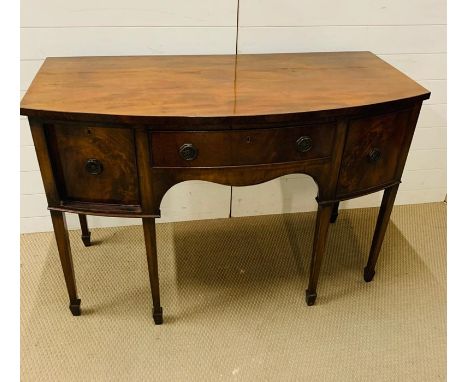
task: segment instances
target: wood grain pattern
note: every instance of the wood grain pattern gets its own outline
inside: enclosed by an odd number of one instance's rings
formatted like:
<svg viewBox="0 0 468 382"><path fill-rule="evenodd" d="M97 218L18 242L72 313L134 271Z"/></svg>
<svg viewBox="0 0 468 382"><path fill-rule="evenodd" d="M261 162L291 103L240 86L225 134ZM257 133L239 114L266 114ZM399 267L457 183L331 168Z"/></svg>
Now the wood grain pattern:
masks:
<svg viewBox="0 0 468 382"><path fill-rule="evenodd" d="M140 117L209 117L266 115L309 112L353 108L413 98L428 99L428 91L370 52L339 52L331 53L277 54L253 55L103 57L47 58L23 99L21 105L21 113L25 115L47 115L77 114L93 116L105 115L113 117L117 121L136 121Z"/></svg>
<svg viewBox="0 0 468 382"><path fill-rule="evenodd" d="M159 203L156 207L153 195L154 194L151 173L151 166L149 136L146 130L139 128L135 132L135 140L139 178L139 182L141 193L141 203L143 212L151 214L155 213L160 216L159 207Z"/></svg>
<svg viewBox="0 0 468 382"><path fill-rule="evenodd" d="M357 119L350 122L343 156L337 190L338 196L375 186L386 184L394 180L398 180L397 167L405 138L409 130L408 125L410 114L410 109L404 111ZM378 153L379 157L374 162L370 156L372 152Z"/></svg>
<svg viewBox="0 0 468 382"><path fill-rule="evenodd" d="M206 132L151 132L153 167L201 167L255 165L317 159L331 157L335 123L328 124L283 128L239 130ZM191 144L198 150L197 157L193 160L184 160L179 153L179 149L185 144ZM302 137L307 137L311 139L311 148L304 152L299 151L297 141Z"/></svg>
<svg viewBox="0 0 468 382"><path fill-rule="evenodd" d="M53 157L53 161L56 166L57 177L60 181L62 200L100 203L104 202L133 205L139 204L139 192L133 130L124 128L115 128L111 129L89 125L70 125L56 124L47 128L49 146ZM98 174L91 174L86 167L89 160L96 161L102 165L102 172Z"/></svg>

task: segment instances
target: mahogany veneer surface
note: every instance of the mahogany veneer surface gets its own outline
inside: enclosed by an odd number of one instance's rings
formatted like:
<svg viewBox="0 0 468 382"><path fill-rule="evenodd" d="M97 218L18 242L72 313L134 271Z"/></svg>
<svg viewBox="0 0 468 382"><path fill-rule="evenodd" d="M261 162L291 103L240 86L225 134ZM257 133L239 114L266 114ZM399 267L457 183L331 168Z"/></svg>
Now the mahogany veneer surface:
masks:
<svg viewBox="0 0 468 382"><path fill-rule="evenodd" d="M21 110L24 114L35 115L46 112L137 117L159 117L176 116L199 117L264 115L294 113L346 108L377 104L427 95L427 90L370 52L337 52L331 53L267 54L255 55L100 57L85 57L47 58L22 101Z"/></svg>

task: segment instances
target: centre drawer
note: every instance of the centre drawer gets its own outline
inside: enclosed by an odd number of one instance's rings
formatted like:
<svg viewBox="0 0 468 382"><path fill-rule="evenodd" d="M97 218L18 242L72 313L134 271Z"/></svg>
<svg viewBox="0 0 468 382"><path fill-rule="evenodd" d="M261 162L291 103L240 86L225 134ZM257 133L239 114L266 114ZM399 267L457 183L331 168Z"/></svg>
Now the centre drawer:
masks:
<svg viewBox="0 0 468 382"><path fill-rule="evenodd" d="M303 126L219 131L151 131L152 167L212 167L256 165L318 159L331 156L336 125L333 123Z"/></svg>

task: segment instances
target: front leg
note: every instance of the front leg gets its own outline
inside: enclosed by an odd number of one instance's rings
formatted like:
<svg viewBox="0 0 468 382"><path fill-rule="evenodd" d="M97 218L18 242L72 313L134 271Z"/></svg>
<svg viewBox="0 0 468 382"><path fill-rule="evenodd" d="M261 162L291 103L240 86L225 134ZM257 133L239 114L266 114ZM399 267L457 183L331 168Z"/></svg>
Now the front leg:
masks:
<svg viewBox="0 0 468 382"><path fill-rule="evenodd" d="M81 300L78 298L73 264L69 238L65 217L63 212L50 210L56 240L61 263L69 296L70 303L69 308L74 316L79 316L81 312L80 306Z"/></svg>
<svg viewBox="0 0 468 382"><path fill-rule="evenodd" d="M327 204L323 205L319 203L316 220L312 257L311 262L308 288L306 291L306 302L308 306L314 305L317 295L316 291L321 264L325 252L328 229L333 208L333 204Z"/></svg>
<svg viewBox="0 0 468 382"><path fill-rule="evenodd" d="M159 325L163 323L163 313L162 308L160 305L160 295L159 288L158 267L157 256L156 237L155 222L154 218L142 218L146 250L150 282L153 304L153 318L156 325Z"/></svg>
<svg viewBox="0 0 468 382"><path fill-rule="evenodd" d="M367 264L364 270L364 280L367 282L371 282L375 274L375 268L386 231L399 186L398 184L386 189L385 190L380 209L374 234L370 252Z"/></svg>

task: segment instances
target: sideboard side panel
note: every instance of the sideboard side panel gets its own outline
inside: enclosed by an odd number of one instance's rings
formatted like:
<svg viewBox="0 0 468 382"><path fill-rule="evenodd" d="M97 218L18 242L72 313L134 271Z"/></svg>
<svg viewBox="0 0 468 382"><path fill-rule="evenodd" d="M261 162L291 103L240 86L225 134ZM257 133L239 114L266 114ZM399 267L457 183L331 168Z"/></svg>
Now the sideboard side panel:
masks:
<svg viewBox="0 0 468 382"><path fill-rule="evenodd" d="M411 110L411 112L408 123L408 127L402 149L400 153L399 159L396 172L399 181L401 178L406 162L409 151L416 127L422 105L422 101L418 101L420 102L416 102Z"/></svg>
<svg viewBox="0 0 468 382"><path fill-rule="evenodd" d="M49 206L59 206L60 202L60 194L57 187L52 164L49 154L44 124L39 120L29 118L29 122L32 136L38 161L46 195Z"/></svg>

